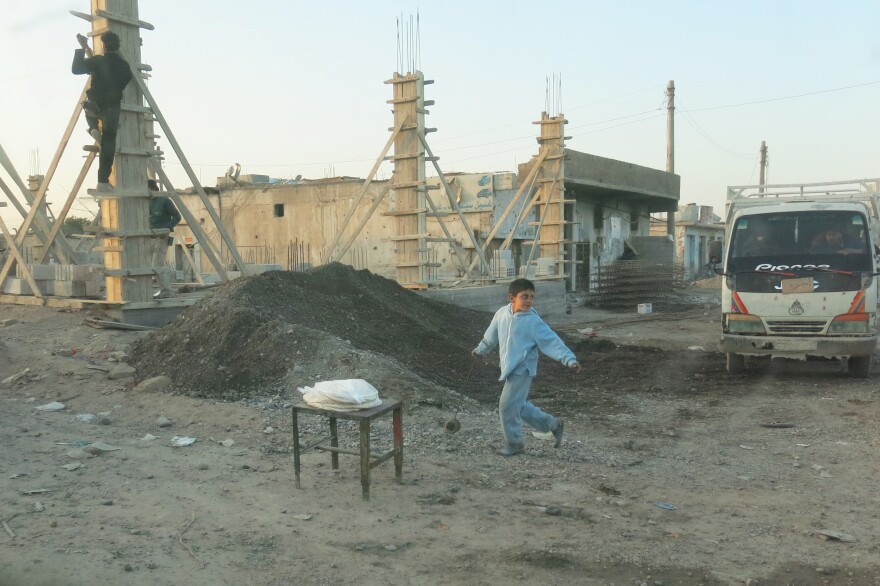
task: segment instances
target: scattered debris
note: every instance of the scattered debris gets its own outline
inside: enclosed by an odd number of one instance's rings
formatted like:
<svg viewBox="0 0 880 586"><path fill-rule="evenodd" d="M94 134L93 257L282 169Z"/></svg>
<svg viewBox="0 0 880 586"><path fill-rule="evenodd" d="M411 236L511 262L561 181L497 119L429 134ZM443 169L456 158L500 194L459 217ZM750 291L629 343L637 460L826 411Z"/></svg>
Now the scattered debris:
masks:
<svg viewBox="0 0 880 586"><path fill-rule="evenodd" d="M33 489L29 490L25 490L21 491L22 494L27 495L42 494L52 492L52 489Z"/></svg>
<svg viewBox="0 0 880 586"><path fill-rule="evenodd" d="M744 445L740 444L742 445L739 445L740 448L748 450L752 450L756 449L752 446Z"/></svg>
<svg viewBox="0 0 880 586"><path fill-rule="evenodd" d="M192 513L192 517L182 529L178 535L178 540L180 544L188 553L193 559L200 563L201 567L204 568L205 567L205 563L195 555L191 548L183 542L183 535L195 521L195 515L196 514Z"/></svg>
<svg viewBox="0 0 880 586"><path fill-rule="evenodd" d="M46 411L51 412L59 411L65 409L65 404L57 401L53 401L53 402L35 407L35 409L42 411Z"/></svg>
<svg viewBox="0 0 880 586"><path fill-rule="evenodd" d="M174 447L183 447L191 445L197 441L196 437L178 436L174 436L171 441L171 445Z"/></svg>
<svg viewBox="0 0 880 586"><path fill-rule="evenodd" d="M416 499L420 504L433 505L439 504L442 505L450 505L455 503L456 501L454 496L436 493L432 493L420 496Z"/></svg>
<svg viewBox="0 0 880 586"><path fill-rule="evenodd" d="M618 496L622 493L615 488L604 483L600 483L598 489L605 494L613 496Z"/></svg>
<svg viewBox="0 0 880 586"><path fill-rule="evenodd" d="M97 415L86 413L81 414L74 415L74 421L78 422L89 423L94 423L97 419Z"/></svg>
<svg viewBox="0 0 880 586"><path fill-rule="evenodd" d="M654 505L659 508L666 510L672 511L676 511L677 510L677 506L673 504L665 502L655 502Z"/></svg>
<svg viewBox="0 0 880 586"><path fill-rule="evenodd" d="M147 433L142 439L141 437L141 441L151 441L157 439L157 436L155 436L151 434Z"/></svg>
<svg viewBox="0 0 880 586"><path fill-rule="evenodd" d="M148 378L140 382L134 389L137 392L164 392L171 388L172 382L170 378L166 376L157 376Z"/></svg>
<svg viewBox="0 0 880 586"><path fill-rule="evenodd" d="M122 449L102 442L94 442L84 448L83 452L84 451L89 454L96 455L100 455L107 452L116 451Z"/></svg>
<svg viewBox="0 0 880 586"><path fill-rule="evenodd" d="M156 421L156 425L162 428L169 427L173 425L173 421L164 416L160 416Z"/></svg>
<svg viewBox="0 0 880 586"><path fill-rule="evenodd" d="M128 378L133 378L137 371L136 369L124 363L120 363L108 373L108 378L112 380L116 380Z"/></svg>
<svg viewBox="0 0 880 586"><path fill-rule="evenodd" d="M774 429L782 429L793 428L797 426L792 423L772 422L762 423L760 424L762 427Z"/></svg>
<svg viewBox="0 0 880 586"><path fill-rule="evenodd" d="M154 330L158 328L153 327L106 320L102 320L93 318L86 318L83 323L86 325L99 329L136 330L134 331L149 330Z"/></svg>
<svg viewBox="0 0 880 586"><path fill-rule="evenodd" d="M10 376L2 380L2 384L10 384L16 382L22 378L26 376L31 372L30 368L25 368L24 370Z"/></svg>
<svg viewBox="0 0 880 586"><path fill-rule="evenodd" d="M827 540L839 541L846 543L853 543L857 541L853 535L841 531L833 530L820 530L815 532Z"/></svg>
<svg viewBox="0 0 880 586"><path fill-rule="evenodd" d="M301 520L308 521L312 519L314 515L308 514L295 514L297 515L293 515L293 518Z"/></svg>
<svg viewBox="0 0 880 586"><path fill-rule="evenodd" d="M79 447L84 447L93 443L93 441L84 439L74 439L76 440L71 440L67 442L56 442L56 445L61 445Z"/></svg>
<svg viewBox="0 0 880 586"><path fill-rule="evenodd" d="M74 471L82 467L82 463L78 461L69 464L63 465L61 467L69 471Z"/></svg>

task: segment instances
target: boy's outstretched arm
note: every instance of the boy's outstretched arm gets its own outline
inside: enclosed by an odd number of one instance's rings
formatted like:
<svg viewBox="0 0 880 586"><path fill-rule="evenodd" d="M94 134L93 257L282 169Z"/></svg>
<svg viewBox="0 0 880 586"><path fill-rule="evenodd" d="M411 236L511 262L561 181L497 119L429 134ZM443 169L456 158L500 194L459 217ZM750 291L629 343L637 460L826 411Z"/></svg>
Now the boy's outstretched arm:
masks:
<svg viewBox="0 0 880 586"><path fill-rule="evenodd" d="M471 351L474 356L485 355L492 351L498 344L498 331L497 320L493 318L482 339L478 346Z"/></svg>
<svg viewBox="0 0 880 586"><path fill-rule="evenodd" d="M572 369L577 373L581 372L582 368L574 354L565 344L562 340L543 320L535 329L535 338L538 348L541 352L568 367Z"/></svg>

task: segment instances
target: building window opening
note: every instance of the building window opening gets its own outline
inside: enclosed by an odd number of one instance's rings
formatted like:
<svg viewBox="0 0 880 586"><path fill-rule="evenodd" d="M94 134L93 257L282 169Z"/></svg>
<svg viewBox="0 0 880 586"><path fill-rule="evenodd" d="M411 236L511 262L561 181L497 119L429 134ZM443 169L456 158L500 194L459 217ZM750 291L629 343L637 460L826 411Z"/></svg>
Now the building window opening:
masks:
<svg viewBox="0 0 880 586"><path fill-rule="evenodd" d="M600 230L603 228L604 220L604 211L602 206L596 205L594 207L593 222L593 226L595 230Z"/></svg>
<svg viewBox="0 0 880 586"><path fill-rule="evenodd" d="M273 216L277 218L284 217L284 205L283 203L281 204L274 204L273 212Z"/></svg>

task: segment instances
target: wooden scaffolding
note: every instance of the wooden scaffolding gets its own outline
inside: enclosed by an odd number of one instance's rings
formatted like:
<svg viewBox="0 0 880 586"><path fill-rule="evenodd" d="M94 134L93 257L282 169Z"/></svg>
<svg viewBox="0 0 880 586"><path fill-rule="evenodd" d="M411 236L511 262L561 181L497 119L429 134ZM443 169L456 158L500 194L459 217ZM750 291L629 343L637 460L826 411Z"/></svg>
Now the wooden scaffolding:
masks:
<svg viewBox="0 0 880 586"><path fill-rule="evenodd" d="M98 37L111 30L120 36L120 53L132 68L133 77L123 94L111 184L115 185L111 192L86 190L99 201L100 210L94 226L86 228L101 239L101 245L92 249L103 254L103 266L89 266L89 270L103 273L106 295L102 300L70 299L66 304L72 306L99 303L119 311L123 320L138 323L164 320L169 310L193 303L192 299L153 299L151 278L158 272L151 261L154 239L168 237L168 230L151 229L149 225L149 201L155 197L168 197L173 201L219 276L225 282L229 277L217 244L207 237L201 224L185 206L161 165L164 153L157 147L157 130L161 130L187 174L241 275L248 272L236 246L206 194L145 81L153 70L141 60L141 29L154 30L154 26L138 18L138 0L91 0L91 14L70 11L74 15L91 23L90 38ZM77 259L64 237L58 238L64 220L99 150L96 144L85 145L87 155L76 181L54 223L50 222L43 211L49 185L81 114L87 86L81 93L67 127L36 195L31 196L0 147L0 163L13 178L30 206L28 213L1 180L0 187L24 218L15 238L8 237L5 225L0 225L12 252L0 271L0 289L9 276L11 269L16 262L31 291L18 291L19 295L3 295L0 300L13 303L65 305L64 299L45 300L22 253L22 243L30 230L39 238L43 250L36 266L48 262L51 253L56 264L77 264ZM154 176L166 191L150 192L146 180ZM103 43L96 43L97 54L103 51Z"/></svg>

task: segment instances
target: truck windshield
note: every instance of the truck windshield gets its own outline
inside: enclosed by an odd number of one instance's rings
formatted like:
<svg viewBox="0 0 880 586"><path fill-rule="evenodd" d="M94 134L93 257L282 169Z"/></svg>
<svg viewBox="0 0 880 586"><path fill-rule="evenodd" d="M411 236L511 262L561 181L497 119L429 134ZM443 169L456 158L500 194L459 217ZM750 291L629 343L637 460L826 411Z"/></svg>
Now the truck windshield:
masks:
<svg viewBox="0 0 880 586"><path fill-rule="evenodd" d="M872 271L872 249L865 217L861 213L837 210L816 210L743 216L737 219L732 231L727 268L727 273L764 272L797 272L832 270L868 272Z"/></svg>

